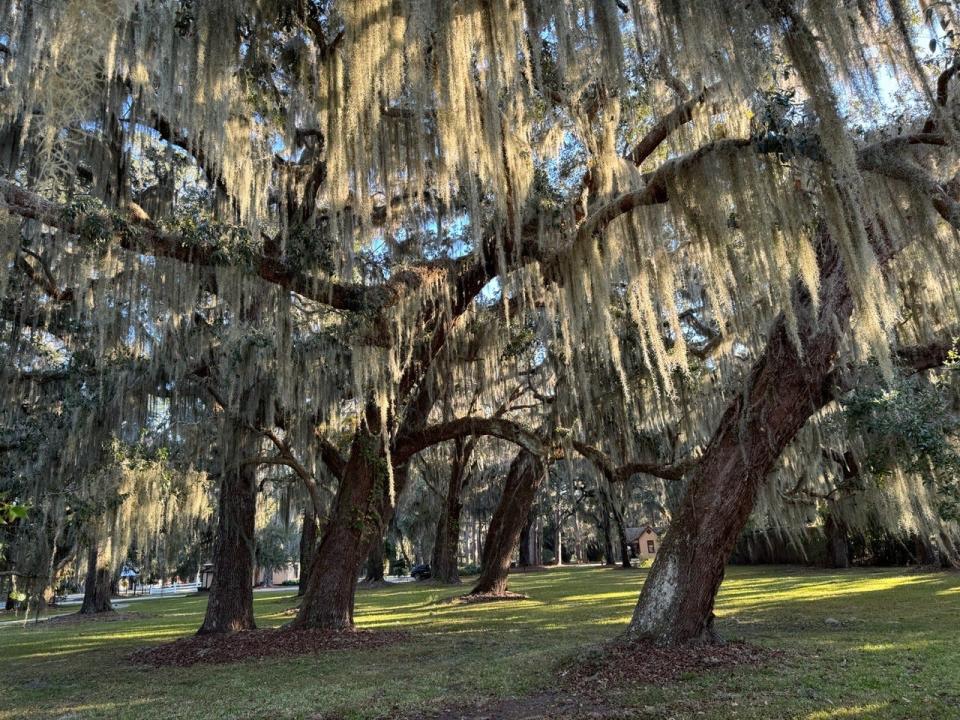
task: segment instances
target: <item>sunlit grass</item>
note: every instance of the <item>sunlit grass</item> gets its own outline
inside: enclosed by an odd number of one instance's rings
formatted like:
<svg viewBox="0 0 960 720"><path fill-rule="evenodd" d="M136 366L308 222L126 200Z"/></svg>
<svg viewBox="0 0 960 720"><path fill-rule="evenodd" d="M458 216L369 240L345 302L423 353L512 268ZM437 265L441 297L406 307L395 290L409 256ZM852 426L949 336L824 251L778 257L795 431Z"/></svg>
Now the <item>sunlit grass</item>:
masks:
<svg viewBox="0 0 960 720"><path fill-rule="evenodd" d="M145 601L124 609L144 616L115 622L36 625L0 628L0 720L52 718L302 718L332 713L348 718L374 718L396 707L412 712L424 705L468 703L491 697L517 695L556 687L558 662L623 631L646 573L595 568L565 568L515 577L512 588L531 596L525 601L477 605L449 603L462 589L413 584L359 591L356 618L360 628L410 629L410 641L373 651L342 651L296 658L275 658L230 665L158 670L131 665L126 658L133 649L193 633L202 619L205 597L185 597ZM786 650L783 661L758 669L730 669L694 676L664 688L648 685L641 676L633 686L613 690L612 702L623 705L625 716L644 718L791 718L814 720L833 718L960 718L960 576L885 570L830 572L791 567L731 568L717 604L718 628L723 635ZM295 598L292 592L256 594L255 609L260 627L276 627L289 620Z"/></svg>

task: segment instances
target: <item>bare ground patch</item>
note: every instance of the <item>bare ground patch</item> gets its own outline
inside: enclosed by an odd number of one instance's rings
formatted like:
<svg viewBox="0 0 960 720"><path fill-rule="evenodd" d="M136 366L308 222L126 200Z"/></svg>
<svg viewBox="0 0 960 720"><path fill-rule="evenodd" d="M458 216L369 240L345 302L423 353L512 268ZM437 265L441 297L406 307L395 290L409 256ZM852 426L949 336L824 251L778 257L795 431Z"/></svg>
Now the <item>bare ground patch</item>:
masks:
<svg viewBox="0 0 960 720"><path fill-rule="evenodd" d="M639 719L656 717L643 710L618 704L617 693L637 684L666 684L678 681L686 674L739 666L758 666L781 659L785 653L740 642L731 642L719 645L690 645L674 648L665 648L646 643L630 643L616 641L594 649L563 664L558 673L559 681L557 689L520 697L492 700L476 704L447 706L434 710L422 710L412 713L398 713L388 716L393 720L531 720L539 719L566 720L586 719L595 720ZM315 720L337 720L338 715L326 715Z"/></svg>
<svg viewBox="0 0 960 720"><path fill-rule="evenodd" d="M622 712L600 700L554 691L548 691L523 697L489 701L484 703L428 710L421 710L411 713L396 713L386 716L391 720L543 720L548 718L554 720L611 720L628 717ZM342 715L334 713L318 716L311 720L342 720Z"/></svg>
<svg viewBox="0 0 960 720"><path fill-rule="evenodd" d="M602 646L567 664L561 671L561 676L567 685L580 687L586 685L602 690L614 687L622 687L637 682L660 684L675 682L688 673L694 673L735 666L758 666L783 658L784 652L764 648L740 641L732 641L719 644L689 644L676 647L662 647L646 642L628 642L618 640Z"/></svg>
<svg viewBox="0 0 960 720"><path fill-rule="evenodd" d="M198 635L182 638L167 644L139 649L129 656L133 662L158 667L186 667L198 664L221 664L274 656L294 656L334 650L377 648L403 641L408 637L408 633L397 631L338 631L281 628L277 629L261 629L222 635Z"/></svg>
<svg viewBox="0 0 960 720"><path fill-rule="evenodd" d="M509 592L501 593L486 593L468 594L455 597L449 601L453 604L468 604L528 600L529 596L521 593Z"/></svg>

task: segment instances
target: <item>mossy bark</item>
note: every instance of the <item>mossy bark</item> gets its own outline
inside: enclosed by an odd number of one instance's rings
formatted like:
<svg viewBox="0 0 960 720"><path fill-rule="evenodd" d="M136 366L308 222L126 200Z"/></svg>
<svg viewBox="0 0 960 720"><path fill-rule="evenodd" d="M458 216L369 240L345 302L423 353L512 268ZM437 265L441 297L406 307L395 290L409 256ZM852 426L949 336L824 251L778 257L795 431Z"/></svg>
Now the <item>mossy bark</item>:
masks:
<svg viewBox="0 0 960 720"><path fill-rule="evenodd" d="M461 437L454 440L447 490L442 511L438 521L433 551L431 559L431 577L438 582L453 584L459 584L458 554L462 505L461 497L466 481L467 445Z"/></svg>
<svg viewBox="0 0 960 720"><path fill-rule="evenodd" d="M245 461L256 453L259 446L259 435L250 428L238 424L225 434L223 445L223 470L221 475L218 503L218 518L213 553L214 574L209 593L205 617L198 634L226 633L254 629L253 590L255 563L255 525L257 486L256 481L256 465ZM244 397L251 402L256 402L256 398L247 392Z"/></svg>
<svg viewBox="0 0 960 720"><path fill-rule="evenodd" d="M307 578L300 610L292 625L296 627L343 630L352 628L356 587L361 565L367 557L371 541L382 537L382 528L387 526L392 509L389 498L386 473L386 459L379 434L361 428L355 435L330 516L325 525L317 552Z"/></svg>
<svg viewBox="0 0 960 720"><path fill-rule="evenodd" d="M505 483L503 493L492 517L483 547L481 575L470 594L504 594L507 590L507 582L512 555L518 544L521 532L528 518L536 493L542 482L545 472L542 460L526 450L521 450L511 464Z"/></svg>
<svg viewBox="0 0 960 720"><path fill-rule="evenodd" d="M256 508L256 474L254 465L240 465L227 470L221 479L218 504L218 520L214 548L214 574L209 593L206 613L198 634L226 633L254 629L253 592L255 553L254 537Z"/></svg>
<svg viewBox="0 0 960 720"><path fill-rule="evenodd" d="M831 371L854 305L837 249L825 232L820 235L821 304L817 312L808 295L798 288L796 301L801 353L792 341L783 316L775 323L764 352L746 379L742 391L731 400L715 432L690 475L686 492L644 585L628 631L631 637L668 645L713 638L713 608L726 563L754 505L755 494L773 468L782 452L809 418L829 401L832 393Z"/></svg>

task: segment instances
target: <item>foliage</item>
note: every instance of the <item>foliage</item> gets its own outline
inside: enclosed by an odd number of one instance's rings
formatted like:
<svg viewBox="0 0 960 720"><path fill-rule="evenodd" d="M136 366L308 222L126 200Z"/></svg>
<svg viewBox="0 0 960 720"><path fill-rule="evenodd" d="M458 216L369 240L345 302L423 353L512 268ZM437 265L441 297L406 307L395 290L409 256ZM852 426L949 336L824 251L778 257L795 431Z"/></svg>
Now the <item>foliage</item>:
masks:
<svg viewBox="0 0 960 720"><path fill-rule="evenodd" d="M935 484L940 501L938 510L945 520L960 520L960 453L957 448L960 437L960 419L939 386L916 376L897 379L894 383L885 386L859 387L843 400L843 414L849 430L863 441L864 449L862 461L866 470L880 483L895 470L919 474L929 483Z"/></svg>
<svg viewBox="0 0 960 720"><path fill-rule="evenodd" d="M257 532L255 554L257 564L264 572L268 578L274 570L285 567L288 563L293 562L296 557L294 549L294 538L290 528L284 528L280 523L271 523Z"/></svg>
<svg viewBox="0 0 960 720"><path fill-rule="evenodd" d="M14 501L7 501L0 495L0 525L8 524L12 524L19 520L25 519L28 514L28 507L20 504Z"/></svg>

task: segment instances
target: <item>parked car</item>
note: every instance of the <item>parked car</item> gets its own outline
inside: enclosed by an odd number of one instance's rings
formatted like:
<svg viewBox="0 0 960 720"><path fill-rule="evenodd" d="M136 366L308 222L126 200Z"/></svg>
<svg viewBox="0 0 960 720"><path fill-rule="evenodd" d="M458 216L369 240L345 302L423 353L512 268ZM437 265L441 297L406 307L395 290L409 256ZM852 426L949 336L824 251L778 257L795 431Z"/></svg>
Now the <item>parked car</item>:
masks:
<svg viewBox="0 0 960 720"><path fill-rule="evenodd" d="M428 579L431 577L431 569L429 564L420 564L413 567L410 572L411 577L418 581Z"/></svg>

